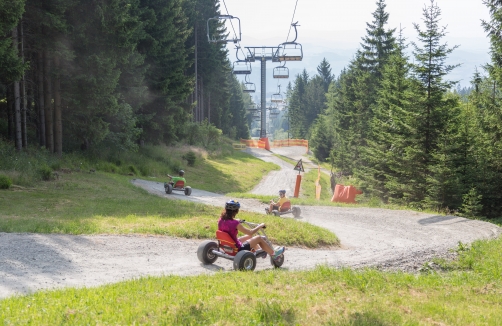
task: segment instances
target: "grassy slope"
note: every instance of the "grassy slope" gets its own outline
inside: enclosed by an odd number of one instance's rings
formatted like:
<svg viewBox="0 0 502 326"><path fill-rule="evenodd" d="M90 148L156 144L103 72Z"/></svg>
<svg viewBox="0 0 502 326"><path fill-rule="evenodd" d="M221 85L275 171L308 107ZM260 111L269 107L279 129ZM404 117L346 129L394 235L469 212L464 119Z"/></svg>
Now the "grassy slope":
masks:
<svg viewBox="0 0 502 326"><path fill-rule="evenodd" d="M213 238L216 230L216 220L222 209L183 201L172 202L149 193L132 185L129 180L133 177L101 172L91 173L80 173L63 174L58 180L40 183L34 188L15 187L11 190L0 191L0 201L2 205L0 216L0 231L7 232L61 233L74 234L93 234L98 233L127 234L131 233L156 234L199 239ZM205 182L207 190L220 191L227 189L249 189L254 185L259 176L276 167L241 152L232 157L202 162L195 168L187 169L187 179L194 181L188 183L197 188ZM313 248L328 245L335 245L339 242L336 236L325 229L291 220L273 218L269 223L269 234L272 240L285 245L299 245ZM241 218L256 222L263 220L263 216L253 213L241 212ZM242 175L241 169L248 171L258 171ZM225 178L217 177L221 171L225 171ZM206 181L218 179L218 183ZM296 235L292 238L288 233Z"/></svg>

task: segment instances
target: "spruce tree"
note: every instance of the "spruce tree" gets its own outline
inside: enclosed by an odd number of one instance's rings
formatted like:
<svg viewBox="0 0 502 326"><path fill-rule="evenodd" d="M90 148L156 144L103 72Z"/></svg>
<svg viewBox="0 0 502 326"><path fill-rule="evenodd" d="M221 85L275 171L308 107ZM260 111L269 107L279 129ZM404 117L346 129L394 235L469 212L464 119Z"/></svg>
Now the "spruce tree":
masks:
<svg viewBox="0 0 502 326"><path fill-rule="evenodd" d="M374 116L370 123L370 131L367 147L364 148L362 156L366 164L357 171L363 182L362 186L385 201L405 203L406 190L404 186L413 175L413 165L403 159L406 148L409 144L413 131L408 123L414 118L411 111L411 105L413 101L412 82L410 74L411 66L405 52L406 48L405 39L401 36L394 52L389 58L388 63L383 69L381 87L378 93L378 99L374 111Z"/></svg>
<svg viewBox="0 0 502 326"><path fill-rule="evenodd" d="M431 0L430 5L423 8L423 21L425 28L421 28L419 24L413 24L418 34L418 44L413 42L415 62L413 68L417 82L416 95L421 97L415 104L414 109L415 118L410 123L416 131L414 144L408 148L410 154L409 158L410 162L415 162L416 170L416 176L409 184L415 192L411 199L419 205L437 206L443 204L441 196L435 186L440 183L440 176L445 173L450 173L445 171L439 172L441 163L435 155L448 131L448 125L454 114L453 108L457 106L457 102L445 98L446 92L456 83L445 79L446 75L459 65L446 65L447 58L458 46L449 47L441 41L446 34L446 27L439 27L441 11L435 2Z"/></svg>
<svg viewBox="0 0 502 326"><path fill-rule="evenodd" d="M362 67L372 73L376 80L380 80L382 76L382 70L395 47L395 39L394 35L395 29L385 29L389 18L389 13L385 12L386 6L385 0L377 0L376 4L377 8L372 15L374 19L371 23L367 23L366 35L362 40L360 53L361 55Z"/></svg>

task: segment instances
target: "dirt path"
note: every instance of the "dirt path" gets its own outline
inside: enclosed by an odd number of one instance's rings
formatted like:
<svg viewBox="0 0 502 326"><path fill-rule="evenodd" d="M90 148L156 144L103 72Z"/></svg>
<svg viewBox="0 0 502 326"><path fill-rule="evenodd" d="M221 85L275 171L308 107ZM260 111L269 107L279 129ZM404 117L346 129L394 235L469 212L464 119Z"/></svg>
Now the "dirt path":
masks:
<svg viewBox="0 0 502 326"><path fill-rule="evenodd" d="M46 289L65 287L95 286L148 275L194 275L222 270L232 270L232 262L220 258L214 266L203 266L196 257L196 250L200 241L152 236L111 236L105 235L83 236L0 233L0 298ZM468 243L478 239L500 236L502 230L493 224L451 216L439 216L408 211L362 208L312 207L304 206L302 210L302 221L325 227L338 235L342 243L342 248L334 250L309 250L301 248L287 248L283 268L293 270L313 268L320 263L335 267L357 267L372 266L390 270L415 271L434 256L449 257L453 255L450 249L455 248L459 242ZM252 192L275 196L278 189L285 189L291 194L297 172L292 170L293 166L275 157L265 150L251 149L250 153L264 160L279 164L283 169L270 173ZM162 183L136 179L132 183L169 200L187 200L221 207L229 198L225 196L194 189L191 196L187 197L180 193L165 195ZM263 212L264 205L253 199L243 199L242 203L245 210ZM281 154L296 159L303 155L304 147L275 150ZM268 260L258 261L258 270L272 268Z"/></svg>

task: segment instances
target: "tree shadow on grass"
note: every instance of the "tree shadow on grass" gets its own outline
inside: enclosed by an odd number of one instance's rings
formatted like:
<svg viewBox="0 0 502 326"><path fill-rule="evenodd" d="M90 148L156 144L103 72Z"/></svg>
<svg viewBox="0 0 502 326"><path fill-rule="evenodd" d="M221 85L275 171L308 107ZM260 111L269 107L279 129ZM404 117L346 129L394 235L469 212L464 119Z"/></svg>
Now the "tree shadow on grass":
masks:
<svg viewBox="0 0 502 326"><path fill-rule="evenodd" d="M357 312L350 315L349 318L341 322L332 323L328 323L328 325L345 326L388 326L396 324L384 321L378 316L374 313L370 312Z"/></svg>

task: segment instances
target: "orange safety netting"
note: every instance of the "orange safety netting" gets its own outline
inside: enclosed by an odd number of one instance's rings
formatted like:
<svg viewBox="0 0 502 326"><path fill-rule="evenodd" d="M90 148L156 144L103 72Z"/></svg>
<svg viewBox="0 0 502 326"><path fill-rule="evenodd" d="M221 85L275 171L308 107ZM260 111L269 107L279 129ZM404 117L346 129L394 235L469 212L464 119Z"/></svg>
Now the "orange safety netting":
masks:
<svg viewBox="0 0 502 326"><path fill-rule="evenodd" d="M262 148L269 150L274 147L279 147L300 146L304 146L308 149L308 140L298 139L293 139L279 140L273 141L269 143L268 138L262 138L259 140L250 140L242 139L239 141L249 147Z"/></svg>

